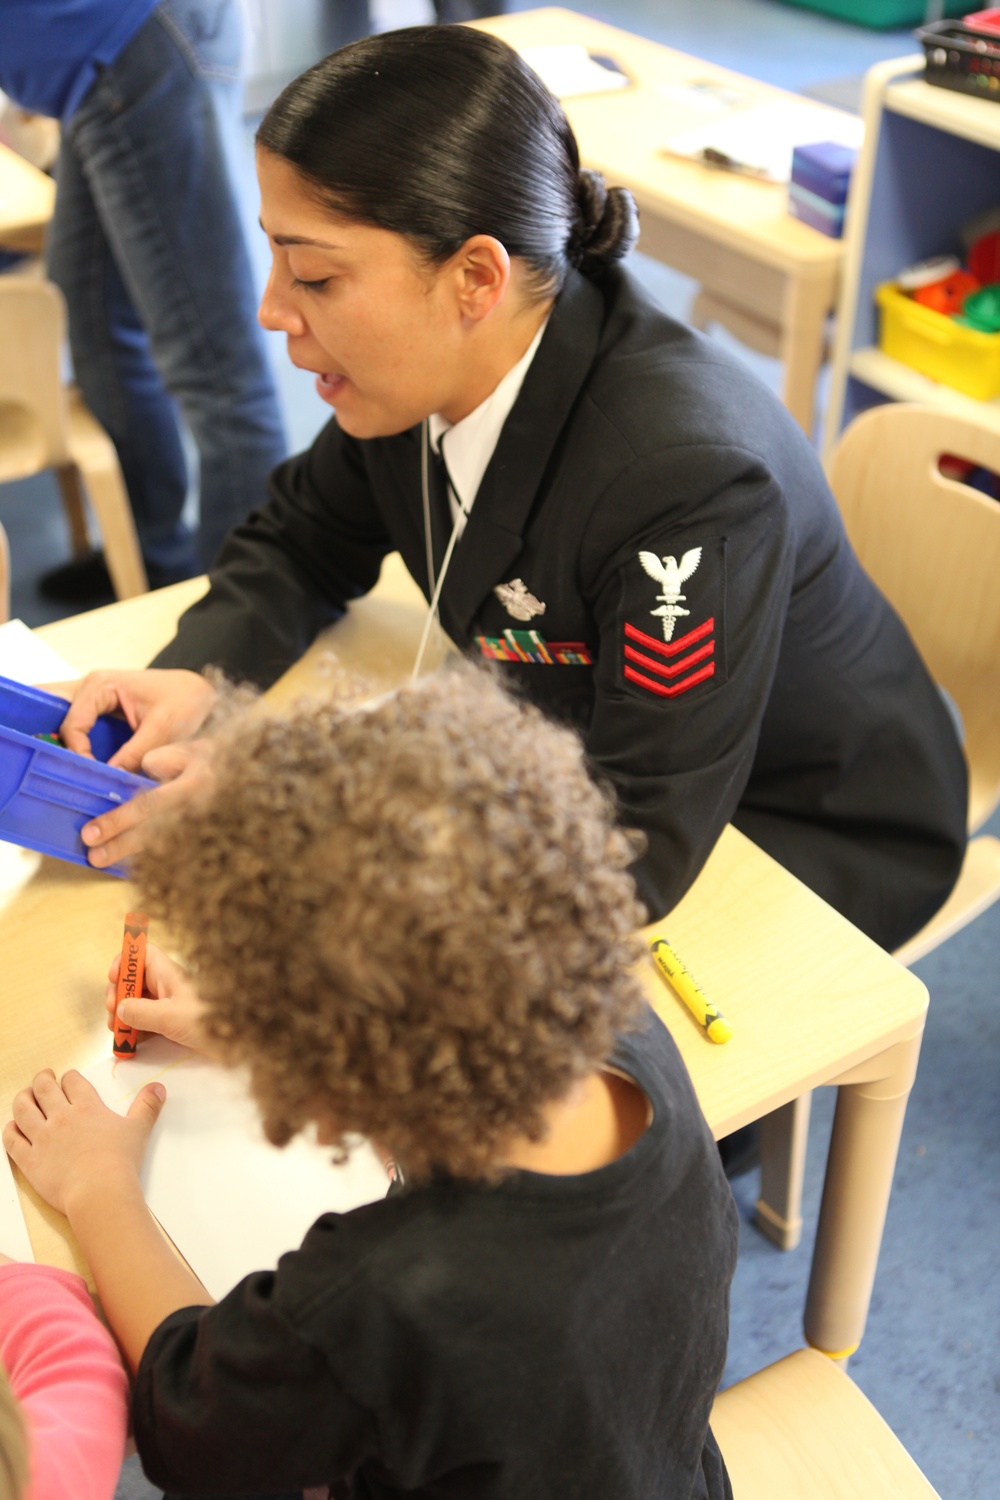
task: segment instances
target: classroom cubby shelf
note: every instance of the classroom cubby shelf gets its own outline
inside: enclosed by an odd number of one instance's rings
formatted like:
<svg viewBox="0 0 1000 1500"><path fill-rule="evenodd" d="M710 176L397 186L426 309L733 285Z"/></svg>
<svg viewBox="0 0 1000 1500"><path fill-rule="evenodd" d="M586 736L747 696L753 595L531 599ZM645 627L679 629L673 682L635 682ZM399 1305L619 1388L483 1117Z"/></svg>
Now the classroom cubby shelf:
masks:
<svg viewBox="0 0 1000 1500"><path fill-rule="evenodd" d="M824 438L824 454L828 458L843 427L864 409L888 400L920 401L965 414L1000 428L1000 401L979 402L886 356L877 346L878 324L873 292L879 283L893 279L902 266L935 254L959 250L958 227L979 211L1000 204L1000 103L960 94L924 83L922 54L878 64L867 73L865 92L865 141L854 176L848 210L846 252Z"/></svg>
<svg viewBox="0 0 1000 1500"><path fill-rule="evenodd" d="M1000 399L987 402L974 399L953 388L930 379L916 370L889 357L876 347L864 347L851 352L848 367L850 377L887 399L937 405L943 409L971 418L1000 432Z"/></svg>

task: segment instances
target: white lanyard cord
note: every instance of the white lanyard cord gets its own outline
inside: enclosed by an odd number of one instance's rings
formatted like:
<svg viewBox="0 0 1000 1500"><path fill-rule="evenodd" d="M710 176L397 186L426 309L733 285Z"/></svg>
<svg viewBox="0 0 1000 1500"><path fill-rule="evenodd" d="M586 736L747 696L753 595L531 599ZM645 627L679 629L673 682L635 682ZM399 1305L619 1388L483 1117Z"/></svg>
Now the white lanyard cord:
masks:
<svg viewBox="0 0 1000 1500"><path fill-rule="evenodd" d="M429 484L429 422L426 418L421 429L421 471L423 518L428 588L429 595L434 593L433 552L430 519Z"/></svg>
<svg viewBox="0 0 1000 1500"><path fill-rule="evenodd" d="M438 576L434 580L433 567L433 552L430 521L428 433L429 423L425 420L422 426L421 441L421 463L422 499L428 584L432 591L428 610L410 680L415 681L420 674L432 624L438 618L439 600L445 579L459 534L460 524L463 519L461 509L456 517Z"/></svg>

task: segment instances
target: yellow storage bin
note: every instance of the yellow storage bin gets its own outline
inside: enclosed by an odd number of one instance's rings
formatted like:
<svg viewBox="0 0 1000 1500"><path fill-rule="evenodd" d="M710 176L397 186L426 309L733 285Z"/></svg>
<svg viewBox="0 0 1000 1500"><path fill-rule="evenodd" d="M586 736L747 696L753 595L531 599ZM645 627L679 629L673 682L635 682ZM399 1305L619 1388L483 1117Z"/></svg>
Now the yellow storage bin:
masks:
<svg viewBox="0 0 1000 1500"><path fill-rule="evenodd" d="M986 333L960 325L951 318L921 305L906 295L893 283L883 283L876 288L875 299L880 311L879 346L884 353L932 378L975 398L987 400L1000 396L1000 333Z"/></svg>

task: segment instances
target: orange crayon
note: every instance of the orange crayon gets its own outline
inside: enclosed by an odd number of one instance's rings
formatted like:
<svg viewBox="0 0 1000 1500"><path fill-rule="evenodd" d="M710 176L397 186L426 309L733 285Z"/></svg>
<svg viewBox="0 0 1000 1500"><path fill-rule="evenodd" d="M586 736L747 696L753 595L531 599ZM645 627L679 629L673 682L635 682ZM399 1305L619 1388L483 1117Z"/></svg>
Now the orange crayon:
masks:
<svg viewBox="0 0 1000 1500"><path fill-rule="evenodd" d="M131 912L126 915L122 948L122 955L116 991L116 1010L113 1047L114 1058L123 1060L137 1055L138 1031L122 1023L117 1016L117 1006L121 1001L142 996L148 927L148 918L145 913Z"/></svg>

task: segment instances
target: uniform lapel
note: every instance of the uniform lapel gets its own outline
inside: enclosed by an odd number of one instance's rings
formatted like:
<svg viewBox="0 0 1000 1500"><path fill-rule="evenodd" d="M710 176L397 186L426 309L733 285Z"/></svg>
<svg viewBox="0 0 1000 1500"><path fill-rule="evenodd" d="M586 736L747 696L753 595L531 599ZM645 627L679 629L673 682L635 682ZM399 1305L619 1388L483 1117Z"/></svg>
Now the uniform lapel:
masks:
<svg viewBox="0 0 1000 1500"><path fill-rule="evenodd" d="M573 271L556 302L550 321L481 483L467 526L453 558L441 599L442 624L451 636L461 641L482 602L495 585L507 579L511 565L522 550L522 536L554 449L591 370L599 345L605 313L603 299L597 287Z"/></svg>

